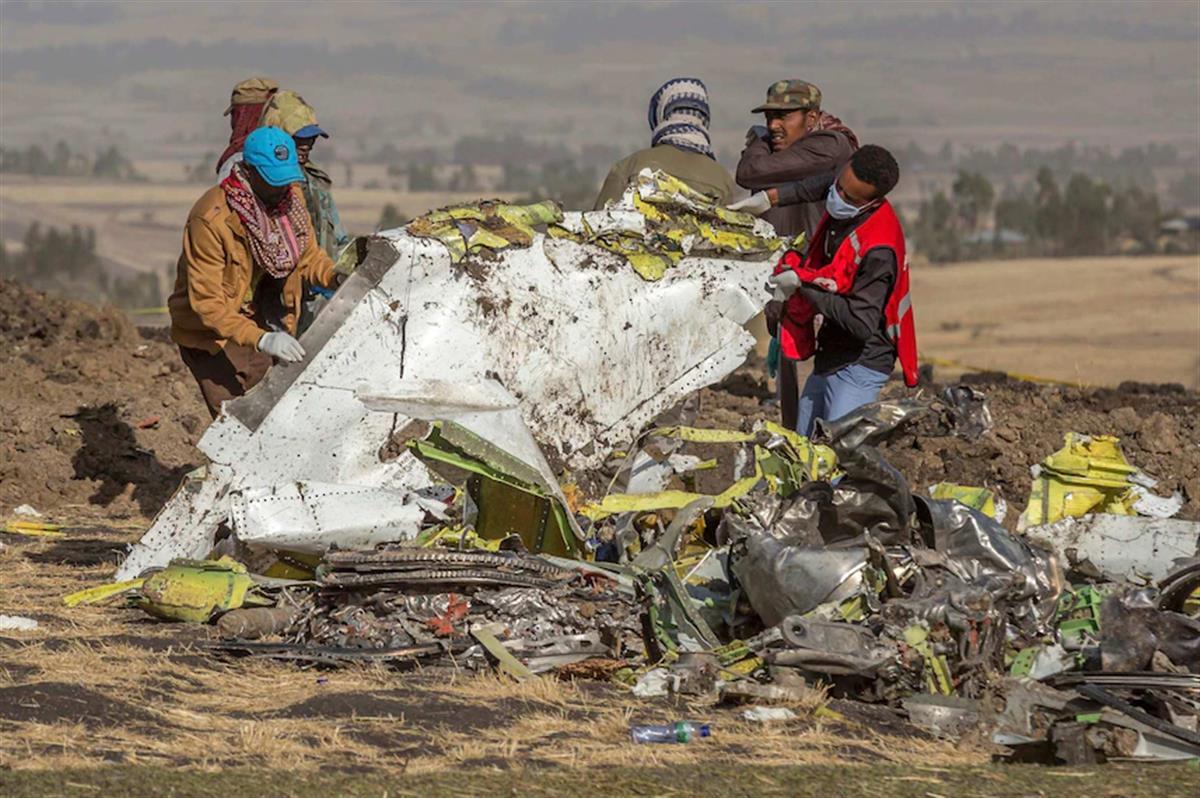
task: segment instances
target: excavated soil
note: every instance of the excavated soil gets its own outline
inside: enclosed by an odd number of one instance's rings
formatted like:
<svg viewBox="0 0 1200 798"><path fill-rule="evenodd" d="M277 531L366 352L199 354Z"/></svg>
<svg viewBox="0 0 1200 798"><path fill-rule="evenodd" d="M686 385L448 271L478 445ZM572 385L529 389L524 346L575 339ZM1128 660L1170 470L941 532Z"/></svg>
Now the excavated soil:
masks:
<svg viewBox="0 0 1200 798"><path fill-rule="evenodd" d="M992 488L1010 505L1006 525L1014 525L1018 514L1025 508L1031 484L1030 467L1062 447L1066 432L1117 436L1128 460L1159 481L1153 492L1167 496L1179 490L1187 501L1177 517L1200 520L1200 394L1176 384L1158 385L1124 383L1117 387L1084 388L1023 382L998 373L966 374L960 381L985 394L994 426L978 440L970 441L945 433L932 415L899 430L881 448L888 460L906 476L915 492L941 481ZM703 390L698 425L747 429L759 418L777 419L777 408L766 382L763 364L751 360L714 389ZM881 396L895 398L913 394L895 379L886 386ZM943 389L935 374L920 390L936 396Z"/></svg>
<svg viewBox="0 0 1200 798"><path fill-rule="evenodd" d="M210 421L197 388L163 329L136 328L121 311L46 296L9 281L0 280L0 493L0 513L26 503L42 511L79 504L99 506L114 517L152 515L172 493L183 474L204 461L193 445Z"/></svg>
<svg viewBox="0 0 1200 798"><path fill-rule="evenodd" d="M111 517L152 516L178 485L181 476L204 460L194 446L209 420L197 388L163 329L135 328L120 311L52 298L0 279L0 462L0 514L24 503L47 511L70 505L96 505ZM1159 480L1158 494L1181 490L1188 501L1179 517L1200 519L1200 395L1175 385L1123 384L1116 388L1081 388L1025 383L992 373L963 379L985 394L995 425L978 441L967 441L941 432L933 422L920 422L900 432L882 448L917 491L942 480L994 488L1015 512L1023 509L1030 486L1029 467L1060 447L1066 432L1118 435L1128 459ZM748 429L757 419L777 417L761 361L751 360L718 386L702 391L698 426ZM902 396L906 390L893 381L883 395ZM923 390L938 392L935 382Z"/></svg>
<svg viewBox="0 0 1200 798"><path fill-rule="evenodd" d="M1031 484L1029 467L1063 446L1065 432L1117 436L1128 461L1159 481L1153 492L1168 496L1179 490L1187 501L1177 517L1200 520L1200 394L1186 391L1182 386L1124 383L1116 388L1083 388L1038 385L1010 379L1001 374L977 374L961 380L985 394L995 424L979 441L967 441L953 436L926 434L927 424L919 422L887 442L882 451L906 476L916 491L942 480L993 488L1010 504L1009 524L1015 523L1017 512L1024 509Z"/></svg>

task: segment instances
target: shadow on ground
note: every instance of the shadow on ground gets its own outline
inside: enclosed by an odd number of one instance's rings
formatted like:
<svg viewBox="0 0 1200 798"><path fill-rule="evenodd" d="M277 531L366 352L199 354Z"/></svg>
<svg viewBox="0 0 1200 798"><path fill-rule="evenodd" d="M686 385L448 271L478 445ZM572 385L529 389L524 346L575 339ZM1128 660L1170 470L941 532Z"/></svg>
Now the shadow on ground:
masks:
<svg viewBox="0 0 1200 798"><path fill-rule="evenodd" d="M132 498L145 516L153 516L170 496L182 478L193 466L187 465L171 468L163 464L153 453L139 447L133 428L121 418L117 404L107 403L96 407L81 408L75 416L82 435L82 445L72 460L75 479L98 480L100 484L88 502L95 505L108 506L133 484Z"/></svg>

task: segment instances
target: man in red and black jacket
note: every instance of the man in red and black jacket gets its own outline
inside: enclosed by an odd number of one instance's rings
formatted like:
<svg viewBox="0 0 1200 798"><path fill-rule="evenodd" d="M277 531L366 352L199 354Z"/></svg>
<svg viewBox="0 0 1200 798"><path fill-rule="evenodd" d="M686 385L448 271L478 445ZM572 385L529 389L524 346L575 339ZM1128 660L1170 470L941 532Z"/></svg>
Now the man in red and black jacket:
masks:
<svg viewBox="0 0 1200 798"><path fill-rule="evenodd" d="M835 170L844 165L859 145L857 137L841 120L824 110L821 90L814 84L797 79L775 81L768 89L766 101L753 109L751 113L764 113L764 124L750 128L736 170L736 182L756 194L729 207L759 215L773 226L778 236L790 241L803 232L810 241L823 212L823 197L812 203L798 202L783 207L762 203L766 190ZM806 371L796 360L783 357L779 363L777 379L782 421L785 426L794 426L800 383ZM764 311L773 338L780 307L771 302Z"/></svg>
<svg viewBox="0 0 1200 798"><path fill-rule="evenodd" d="M800 394L796 431L809 436L817 419L834 420L875 399L899 358L907 385L917 384L916 344L903 230L886 196L897 185L900 170L893 156L882 147L867 145L858 149L842 169L767 190L772 207L824 199L826 211L804 256L784 256L770 281L779 297L788 297L779 335L784 356L799 358L811 353L802 350L814 310L824 318L816 342L814 369ZM845 277L845 288L820 280L831 291L803 279L816 272L837 273Z"/></svg>

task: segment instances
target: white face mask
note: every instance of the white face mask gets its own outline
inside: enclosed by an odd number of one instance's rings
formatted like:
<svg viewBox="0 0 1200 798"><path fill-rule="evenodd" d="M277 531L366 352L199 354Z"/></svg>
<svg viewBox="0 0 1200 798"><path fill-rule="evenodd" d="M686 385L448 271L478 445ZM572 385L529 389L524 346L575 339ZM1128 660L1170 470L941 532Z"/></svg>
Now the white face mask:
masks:
<svg viewBox="0 0 1200 798"><path fill-rule="evenodd" d="M838 191L835 181L830 187L826 200L826 210L832 218L842 220L853 218L868 208L870 203L861 207L854 206L844 200Z"/></svg>

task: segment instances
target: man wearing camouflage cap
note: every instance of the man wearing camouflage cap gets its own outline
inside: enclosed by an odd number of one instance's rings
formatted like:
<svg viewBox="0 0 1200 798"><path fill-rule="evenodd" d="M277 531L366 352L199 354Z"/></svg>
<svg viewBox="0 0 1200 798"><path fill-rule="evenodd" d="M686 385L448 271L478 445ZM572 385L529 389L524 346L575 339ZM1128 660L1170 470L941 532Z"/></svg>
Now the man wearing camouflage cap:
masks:
<svg viewBox="0 0 1200 798"><path fill-rule="evenodd" d="M258 126L263 107L278 89L277 83L272 79L261 77L255 77L241 81L235 85L231 93L231 102L223 114L230 117L231 133L229 144L218 160L217 164L218 182L228 177L232 164L241 160L241 152L245 139Z"/></svg>
<svg viewBox="0 0 1200 798"><path fill-rule="evenodd" d="M751 126L736 171L736 182L755 193L730 207L759 215L773 225L780 237L790 239L802 233L811 238L824 212L823 202L807 202L774 208L766 192L785 184L838 170L847 162L858 146L856 135L837 118L821 110L821 92L815 85L801 80L778 80L768 88L766 101L751 111L765 115L765 126ZM783 425L795 429L800 382L799 362L783 358L779 364L778 383ZM782 303L771 302L766 311L768 329L775 336L782 309Z"/></svg>
<svg viewBox="0 0 1200 798"><path fill-rule="evenodd" d="M329 175L312 162L311 153L318 137L325 138L330 136L319 126L314 109L297 93L283 89L275 94L263 109L260 125L280 128L293 137L300 165L306 178L302 186L304 197L318 245L336 260L342 247L350 240L342 225L332 194L332 181Z"/></svg>
<svg viewBox="0 0 1200 798"><path fill-rule="evenodd" d="M766 102L753 109L753 113L764 113L766 125L751 127L737 167L736 179L739 186L758 192L819 174L832 172L844 165L858 145L857 138L839 119L821 110L821 92L815 85L801 80L780 80L768 89ZM791 238L802 232L812 235L823 213L822 202L767 209L762 217L772 223L780 237ZM762 210L746 206L747 210Z"/></svg>

